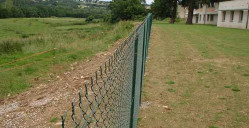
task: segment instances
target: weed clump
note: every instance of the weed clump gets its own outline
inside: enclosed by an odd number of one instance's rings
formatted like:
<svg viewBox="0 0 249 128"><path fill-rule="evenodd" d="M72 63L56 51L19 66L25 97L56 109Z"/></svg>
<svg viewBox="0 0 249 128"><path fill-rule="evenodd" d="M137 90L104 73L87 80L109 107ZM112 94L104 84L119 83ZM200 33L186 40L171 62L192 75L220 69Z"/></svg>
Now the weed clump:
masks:
<svg viewBox="0 0 249 128"><path fill-rule="evenodd" d="M241 90L237 87L239 86L234 86L236 87L232 88L232 91L237 92L239 92Z"/></svg>
<svg viewBox="0 0 249 128"><path fill-rule="evenodd" d="M245 73L245 74L242 75L245 76L249 77L249 74Z"/></svg>
<svg viewBox="0 0 249 128"><path fill-rule="evenodd" d="M232 86L226 85L228 86L223 86L226 88L232 88Z"/></svg>
<svg viewBox="0 0 249 128"><path fill-rule="evenodd" d="M217 128L219 127L213 126L208 127L211 128Z"/></svg>
<svg viewBox="0 0 249 128"><path fill-rule="evenodd" d="M175 92L177 90L172 89L168 89L169 92Z"/></svg>
<svg viewBox="0 0 249 128"><path fill-rule="evenodd" d="M53 122L51 123L58 121L60 119L57 117L55 117L51 119L50 122Z"/></svg>
<svg viewBox="0 0 249 128"><path fill-rule="evenodd" d="M167 84L175 84L175 82L173 81L168 81Z"/></svg>
<svg viewBox="0 0 249 128"><path fill-rule="evenodd" d="M22 48L23 44L18 42L7 41L3 41L5 42L0 43L0 55L3 54L9 54L17 52L22 52Z"/></svg>

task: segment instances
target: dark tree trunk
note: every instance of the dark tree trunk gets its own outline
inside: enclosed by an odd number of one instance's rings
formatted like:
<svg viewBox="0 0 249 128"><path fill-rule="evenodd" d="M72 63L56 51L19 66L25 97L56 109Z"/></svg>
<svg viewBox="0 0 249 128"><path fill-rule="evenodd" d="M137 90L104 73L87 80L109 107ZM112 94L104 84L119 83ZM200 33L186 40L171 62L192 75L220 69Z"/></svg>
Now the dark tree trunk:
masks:
<svg viewBox="0 0 249 128"><path fill-rule="evenodd" d="M173 24L175 23L176 16L177 14L176 15L177 11L177 0L173 0L173 6L172 15L170 23Z"/></svg>
<svg viewBox="0 0 249 128"><path fill-rule="evenodd" d="M188 8L188 18L186 24L192 24L193 14L194 8L195 0L190 0L190 2Z"/></svg>

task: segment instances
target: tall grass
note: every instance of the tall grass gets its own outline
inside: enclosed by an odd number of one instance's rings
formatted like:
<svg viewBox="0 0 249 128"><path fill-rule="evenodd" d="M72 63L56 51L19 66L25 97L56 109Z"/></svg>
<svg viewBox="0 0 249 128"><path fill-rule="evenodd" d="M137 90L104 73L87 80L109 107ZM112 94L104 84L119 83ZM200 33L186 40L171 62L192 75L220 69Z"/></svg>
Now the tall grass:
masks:
<svg viewBox="0 0 249 128"><path fill-rule="evenodd" d="M0 43L0 54L9 54L17 52L22 52L22 48L23 44L18 42L5 41L2 43Z"/></svg>
<svg viewBox="0 0 249 128"><path fill-rule="evenodd" d="M46 82L50 79L55 79L52 77L68 69L68 65L76 61L80 61L93 56L97 53L106 50L114 44L112 43L128 35L133 26L132 22L123 22L113 25L102 23L85 24L83 20L64 18L46 18L44 19L4 19L9 21L0 20L0 22L11 23L6 24L5 28L0 28L0 50L0 98L3 98L10 94L15 94L21 92L29 87L38 84L36 83ZM9 35L1 34L8 25L11 30L13 26L20 25L20 29L16 29L13 31L8 31ZM30 25L29 24L33 24L27 28L22 27ZM23 34L29 35L24 38ZM37 29L44 29L42 30L34 31ZM52 76L48 74L54 74Z"/></svg>

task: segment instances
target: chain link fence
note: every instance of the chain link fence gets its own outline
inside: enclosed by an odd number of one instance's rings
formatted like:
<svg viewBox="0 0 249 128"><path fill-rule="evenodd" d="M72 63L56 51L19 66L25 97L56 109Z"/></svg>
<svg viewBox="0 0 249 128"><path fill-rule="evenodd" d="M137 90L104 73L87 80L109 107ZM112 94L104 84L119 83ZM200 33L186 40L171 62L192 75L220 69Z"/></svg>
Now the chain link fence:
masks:
<svg viewBox="0 0 249 128"><path fill-rule="evenodd" d="M84 87L80 91L78 95L79 96L77 100L75 98L72 102L72 111L70 114L70 120L66 112L62 117L62 128L68 127L85 128L85 127L92 128L98 127L125 128L136 128L139 110L139 107L141 103L141 96L142 90L143 78L145 71L145 66L146 58L148 54L148 48L150 37L152 21L152 15L148 14L146 18L126 40L118 47L114 53L105 64L100 66L99 68L91 78L89 83L85 83Z"/></svg>

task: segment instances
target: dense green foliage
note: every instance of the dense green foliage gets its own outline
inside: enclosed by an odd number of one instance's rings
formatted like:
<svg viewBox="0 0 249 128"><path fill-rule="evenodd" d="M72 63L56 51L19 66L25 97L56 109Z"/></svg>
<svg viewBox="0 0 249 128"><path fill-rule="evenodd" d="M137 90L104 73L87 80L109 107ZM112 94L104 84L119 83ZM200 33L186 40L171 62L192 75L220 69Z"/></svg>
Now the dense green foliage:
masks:
<svg viewBox="0 0 249 128"><path fill-rule="evenodd" d="M192 0L180 0L179 4L184 7L189 7L191 5L189 5L191 1ZM194 7L196 8L200 7L198 5L200 1L198 0L194 0Z"/></svg>
<svg viewBox="0 0 249 128"><path fill-rule="evenodd" d="M151 6L151 10L153 14L153 16L157 19L164 19L168 17L171 17L172 11L172 0L155 0L153 4Z"/></svg>
<svg viewBox="0 0 249 128"><path fill-rule="evenodd" d="M86 22L89 23L93 21L94 19L94 17L92 16L90 16L86 18Z"/></svg>
<svg viewBox="0 0 249 128"><path fill-rule="evenodd" d="M26 17L48 17L52 16L61 17L72 17L85 18L91 15L95 17L96 18L102 18L106 15L108 11L104 8L90 8L92 9L86 8L81 8L79 2L75 0L46 0L48 1L40 0L4 0L0 1L0 18L5 18Z"/></svg>
<svg viewBox="0 0 249 128"><path fill-rule="evenodd" d="M110 3L109 7L111 11L111 15L110 15L108 20L113 23L122 20L131 20L138 19L146 15L146 11L145 6L141 4L139 0L116 0Z"/></svg>

